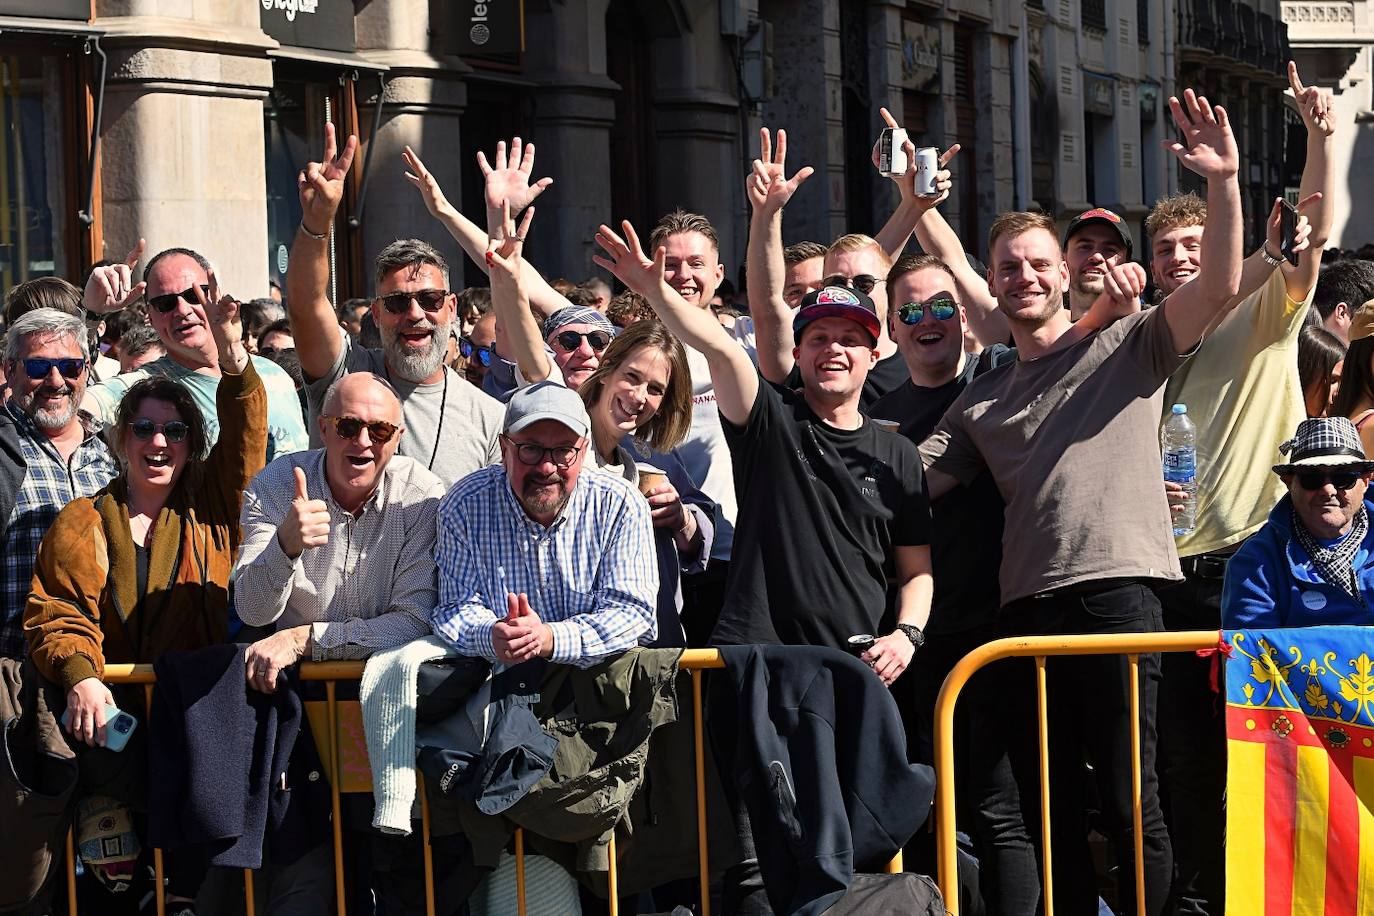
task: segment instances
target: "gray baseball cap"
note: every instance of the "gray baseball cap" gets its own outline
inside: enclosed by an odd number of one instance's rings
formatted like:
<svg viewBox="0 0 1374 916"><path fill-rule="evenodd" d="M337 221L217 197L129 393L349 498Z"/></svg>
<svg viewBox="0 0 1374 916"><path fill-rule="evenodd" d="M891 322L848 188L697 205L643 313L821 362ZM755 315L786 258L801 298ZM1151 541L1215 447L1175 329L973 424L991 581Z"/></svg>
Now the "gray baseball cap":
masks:
<svg viewBox="0 0 1374 916"><path fill-rule="evenodd" d="M503 432L509 435L517 433L534 423L545 420L554 420L564 425L579 437L586 437L590 428L590 419L580 396L565 386L546 380L517 390L508 403L504 420Z"/></svg>

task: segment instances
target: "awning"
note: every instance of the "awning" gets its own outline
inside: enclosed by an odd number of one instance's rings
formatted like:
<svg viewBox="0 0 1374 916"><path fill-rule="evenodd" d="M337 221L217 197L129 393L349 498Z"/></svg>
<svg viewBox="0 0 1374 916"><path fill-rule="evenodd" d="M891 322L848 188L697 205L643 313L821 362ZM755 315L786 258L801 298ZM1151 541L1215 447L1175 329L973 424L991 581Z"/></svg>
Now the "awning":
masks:
<svg viewBox="0 0 1374 916"><path fill-rule="evenodd" d="M352 69L379 72L386 72L390 67L354 53L284 45L266 52L270 58L341 67L345 69Z"/></svg>

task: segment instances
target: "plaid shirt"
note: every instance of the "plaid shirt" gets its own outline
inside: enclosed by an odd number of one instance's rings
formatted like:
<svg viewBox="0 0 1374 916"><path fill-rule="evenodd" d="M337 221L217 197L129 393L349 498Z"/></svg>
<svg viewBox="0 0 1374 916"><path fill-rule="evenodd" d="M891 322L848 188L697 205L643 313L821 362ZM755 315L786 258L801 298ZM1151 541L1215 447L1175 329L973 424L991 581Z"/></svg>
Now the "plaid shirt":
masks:
<svg viewBox="0 0 1374 916"><path fill-rule="evenodd" d="M88 435L72 455L70 462L64 464L53 444L12 401L3 405L13 419L26 465L26 472L8 523L0 537L0 597L3 620L0 624L0 657L23 658L28 650L22 629L25 604L31 589L33 563L41 540L63 507L75 499L93 495L117 475L120 468L99 436Z"/></svg>
<svg viewBox="0 0 1374 916"><path fill-rule="evenodd" d="M656 605L659 581L655 543L647 501L627 481L584 467L562 513L548 529L529 519L515 497L502 466L493 464L460 480L439 504L438 523L439 602L433 618L435 632L455 645L461 654L495 659L491 629L506 614L506 593L527 593L533 611L554 631L553 661L588 668L606 657L653 640L657 634Z"/></svg>

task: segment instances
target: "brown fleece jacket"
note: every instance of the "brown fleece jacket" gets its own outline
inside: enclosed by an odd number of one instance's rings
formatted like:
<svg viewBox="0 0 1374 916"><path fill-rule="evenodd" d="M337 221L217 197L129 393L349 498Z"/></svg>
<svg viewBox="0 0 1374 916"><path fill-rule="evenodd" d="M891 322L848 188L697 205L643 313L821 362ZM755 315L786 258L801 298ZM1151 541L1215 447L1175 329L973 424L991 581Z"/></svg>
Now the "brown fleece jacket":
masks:
<svg viewBox="0 0 1374 916"><path fill-rule="evenodd" d="M138 595L135 548L129 524L126 471L93 497L77 499L63 509L43 539L35 561L32 587L26 607L24 628L33 661L43 675L67 690L86 677L102 677L106 663L150 663L167 650L198 648L225 640L228 618L228 585L240 539L239 517L243 490L265 463L267 437L266 394L251 361L241 375L223 374L217 390L217 412L221 423L218 441L205 460L192 459L156 519L149 545L147 590Z"/></svg>

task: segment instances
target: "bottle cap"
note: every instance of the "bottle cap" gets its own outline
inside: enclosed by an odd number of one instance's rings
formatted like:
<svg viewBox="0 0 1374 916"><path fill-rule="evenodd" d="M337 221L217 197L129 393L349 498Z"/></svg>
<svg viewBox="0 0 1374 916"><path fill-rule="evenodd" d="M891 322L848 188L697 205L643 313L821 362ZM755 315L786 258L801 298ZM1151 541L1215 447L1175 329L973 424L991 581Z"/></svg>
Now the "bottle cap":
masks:
<svg viewBox="0 0 1374 916"><path fill-rule="evenodd" d="M1186 405L1181 403L1172 405L1171 411L1173 415L1183 415L1187 413L1187 409Z"/></svg>

